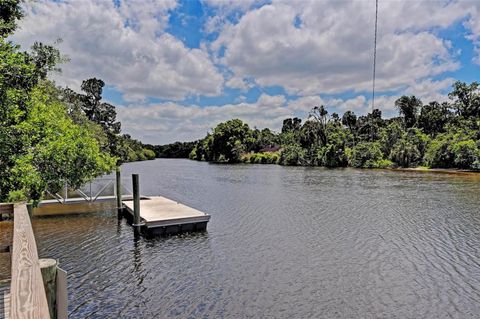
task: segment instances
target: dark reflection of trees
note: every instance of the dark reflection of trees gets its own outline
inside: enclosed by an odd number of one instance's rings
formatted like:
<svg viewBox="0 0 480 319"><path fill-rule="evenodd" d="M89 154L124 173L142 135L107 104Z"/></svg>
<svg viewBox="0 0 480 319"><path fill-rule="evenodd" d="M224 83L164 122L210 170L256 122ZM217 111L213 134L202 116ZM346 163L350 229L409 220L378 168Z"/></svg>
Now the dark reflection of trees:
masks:
<svg viewBox="0 0 480 319"><path fill-rule="evenodd" d="M143 240L139 231L137 231L134 226L133 249L133 265L134 275L137 281L137 285L141 285L144 279L143 263L142 258L143 257L142 248Z"/></svg>

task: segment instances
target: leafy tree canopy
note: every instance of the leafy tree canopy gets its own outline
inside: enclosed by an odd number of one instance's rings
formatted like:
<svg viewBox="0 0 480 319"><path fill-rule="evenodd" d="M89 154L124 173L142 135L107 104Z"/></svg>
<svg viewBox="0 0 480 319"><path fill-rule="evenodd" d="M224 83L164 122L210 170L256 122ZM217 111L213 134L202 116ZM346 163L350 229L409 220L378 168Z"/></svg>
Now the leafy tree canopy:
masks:
<svg viewBox="0 0 480 319"><path fill-rule="evenodd" d="M314 106L304 124L300 118L288 118L283 121L281 132L277 133L267 130L250 130L247 125L239 120L233 120L220 124L205 138L195 143L189 153L190 158L199 160L236 162L242 159L249 163L276 163L284 165L314 165L330 167L340 167L347 166L375 168L382 167L412 167L422 165L434 167L456 168L476 170L480 169L480 114L478 114L479 92L477 83L468 84L456 82L450 95L453 102L432 102L424 105L416 96L401 96L395 103L400 116L386 120L382 118L382 112L377 109L358 118L353 111L346 111L341 117L335 113L329 114L324 106ZM273 156L265 155L265 151L275 154L279 160L272 160Z"/></svg>

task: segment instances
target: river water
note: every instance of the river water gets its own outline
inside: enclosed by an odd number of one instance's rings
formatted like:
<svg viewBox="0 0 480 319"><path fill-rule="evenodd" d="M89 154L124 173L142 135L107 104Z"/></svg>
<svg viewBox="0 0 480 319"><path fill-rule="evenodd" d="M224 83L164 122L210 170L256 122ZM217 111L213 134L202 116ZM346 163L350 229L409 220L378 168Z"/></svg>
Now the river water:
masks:
<svg viewBox="0 0 480 319"><path fill-rule="evenodd" d="M480 318L480 175L468 175L372 170L305 168L270 165L217 165L186 160L159 160L127 164L122 167L123 174L140 173L141 194L165 196L211 214L207 232L152 239L136 238L131 227L111 211L88 215L35 219L34 224L40 255L59 259L62 267L68 271L70 318Z"/></svg>

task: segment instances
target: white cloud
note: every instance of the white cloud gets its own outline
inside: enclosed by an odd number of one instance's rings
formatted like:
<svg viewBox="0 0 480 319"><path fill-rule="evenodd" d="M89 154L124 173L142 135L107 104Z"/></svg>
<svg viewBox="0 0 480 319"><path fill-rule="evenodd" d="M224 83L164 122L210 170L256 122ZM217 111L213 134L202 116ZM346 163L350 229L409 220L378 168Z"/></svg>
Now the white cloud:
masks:
<svg viewBox="0 0 480 319"><path fill-rule="evenodd" d="M151 105L130 105L117 107L118 118L122 123L122 130L147 143L167 143L175 141L185 141L203 138L210 129L215 127L219 123L234 118L238 118L246 122L252 127L262 128L266 127L276 130L280 130L283 119L293 116L293 111L289 108L284 95L272 95L262 94L255 103L242 102L237 104L229 104L221 106L214 106L200 107L196 105L192 106L186 106L171 102Z"/></svg>
<svg viewBox="0 0 480 319"><path fill-rule="evenodd" d="M473 63L474 62L480 65L480 2L476 1L473 1L473 5L471 8L467 9L470 13L470 18L464 23L465 27L471 32L465 37L472 41L474 45L474 49L476 54L473 59Z"/></svg>
<svg viewBox="0 0 480 319"><path fill-rule="evenodd" d="M337 93L350 90L357 91L370 90L372 73L373 35L374 7L367 1L303 1L299 2L275 1L271 4L250 11L243 16L237 24L226 26L212 47L219 55L221 49L225 49L224 56L218 60L232 70L237 78L253 77L262 86L281 85L290 93L304 95L323 93ZM394 90L411 85L417 81L449 71L456 70L459 66L450 50L450 43L438 37L430 29L434 27L446 27L466 15L465 10L457 3L436 2L390 1L380 3L379 30L377 53L377 84L379 90ZM300 26L296 25L295 21L301 21Z"/></svg>
<svg viewBox="0 0 480 319"><path fill-rule="evenodd" d="M280 132L282 123L285 118L296 116L305 120L311 109L315 106L324 105L331 115L334 111L341 116L348 110L354 111L358 116L371 112L371 96L358 95L348 99L336 98L324 98L318 95L304 96L288 101L284 95L275 95L261 94L256 102L252 103L244 102L219 106L211 106L201 107L197 105L187 106L175 103L147 104L134 104L118 107L118 117L122 122L122 130L145 142L162 144L177 141L188 141L203 138L209 130L221 122L235 118L241 119L252 127L262 128L266 127ZM414 95L418 97L426 104L433 100L441 102L449 99L446 93L455 79L447 78L437 81L430 79L416 82L411 86L392 95L378 95L375 99L375 108L381 109L384 119L399 115L394 103L401 95Z"/></svg>
<svg viewBox="0 0 480 319"><path fill-rule="evenodd" d="M306 113L310 112L313 107L323 105L328 106L328 101L326 101L319 96L318 95L316 96L307 96L301 97L297 99L289 101L288 105L291 110L298 112L302 112Z"/></svg>
<svg viewBox="0 0 480 319"><path fill-rule="evenodd" d="M212 33L221 31L228 22L227 17L233 14L239 17L249 10L254 4L262 2L259 0L202 0L202 3L215 9L215 13L213 16L209 17L205 25L205 31L208 33Z"/></svg>
<svg viewBox="0 0 480 319"><path fill-rule="evenodd" d="M225 85L231 88L239 89L243 90L247 90L250 86L242 79L237 77L233 77L226 81Z"/></svg>
<svg viewBox="0 0 480 319"><path fill-rule="evenodd" d="M20 22L20 28L13 37L14 41L28 47L33 41L52 42L59 37L64 40L59 49L71 58L71 62L63 67L63 75L56 76L57 82L77 88L82 80L94 76L102 78L107 84L114 86L130 99L140 99L150 97L181 99L190 94L216 95L221 92L224 80L210 59L208 53L199 49L189 49L178 39L165 32L168 20L168 11L176 6L176 1L122 1L119 7L114 6L113 1L87 1L76 0L64 2L41 1L25 3L26 17Z"/></svg>
<svg viewBox="0 0 480 319"><path fill-rule="evenodd" d="M423 103L428 103L432 101L443 102L449 100L448 96L445 92L450 90L451 86L456 80L452 78L446 78L442 80L436 81L429 79L418 82L414 84L408 88L403 92L406 95L414 95L422 100Z"/></svg>

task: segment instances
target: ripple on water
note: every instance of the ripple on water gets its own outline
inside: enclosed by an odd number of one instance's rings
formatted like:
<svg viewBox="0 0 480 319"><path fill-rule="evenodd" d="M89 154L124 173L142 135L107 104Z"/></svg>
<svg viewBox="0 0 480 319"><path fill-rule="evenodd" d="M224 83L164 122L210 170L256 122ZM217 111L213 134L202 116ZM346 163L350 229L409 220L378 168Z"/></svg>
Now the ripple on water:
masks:
<svg viewBox="0 0 480 319"><path fill-rule="evenodd" d="M70 318L334 318L475 318L480 312L480 177L346 169L335 170L251 165L224 166L180 160L157 160L148 162L127 164L123 168L124 175L135 172L141 174L142 194L163 195L212 214L208 232L150 239L135 237L130 226L110 212L81 216L47 218L33 220L41 255L60 259L61 266L68 271Z"/></svg>

